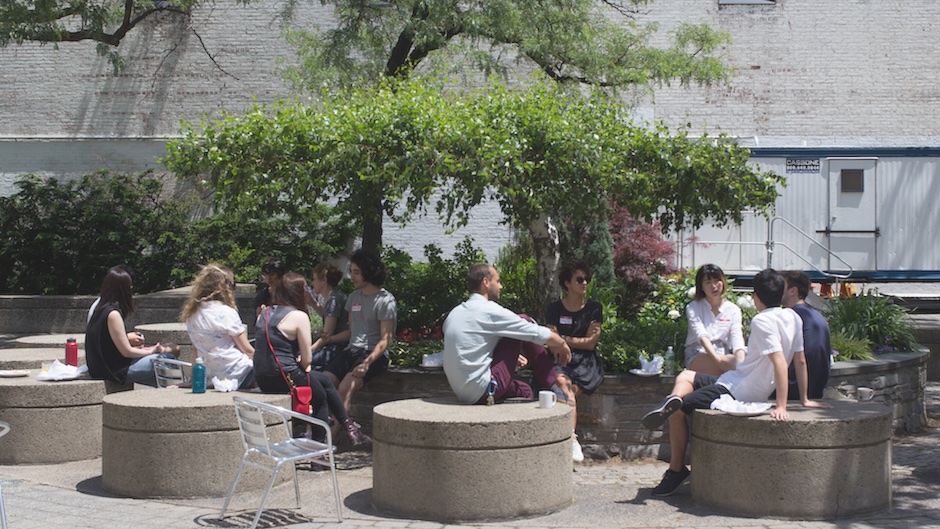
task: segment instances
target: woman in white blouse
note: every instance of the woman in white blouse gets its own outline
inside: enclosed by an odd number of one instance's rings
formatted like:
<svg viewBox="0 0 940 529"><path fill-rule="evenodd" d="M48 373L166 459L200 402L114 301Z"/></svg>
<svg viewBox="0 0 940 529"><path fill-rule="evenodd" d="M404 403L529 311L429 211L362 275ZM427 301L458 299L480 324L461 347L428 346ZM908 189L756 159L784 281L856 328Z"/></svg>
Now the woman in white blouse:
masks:
<svg viewBox="0 0 940 529"><path fill-rule="evenodd" d="M688 332L685 344L685 367L695 372L717 376L735 368L737 361L744 358L746 347L742 331L742 315L739 307L723 298L727 288L727 280L721 268L715 265L707 264L698 269L696 276L695 299L687 305Z"/></svg>

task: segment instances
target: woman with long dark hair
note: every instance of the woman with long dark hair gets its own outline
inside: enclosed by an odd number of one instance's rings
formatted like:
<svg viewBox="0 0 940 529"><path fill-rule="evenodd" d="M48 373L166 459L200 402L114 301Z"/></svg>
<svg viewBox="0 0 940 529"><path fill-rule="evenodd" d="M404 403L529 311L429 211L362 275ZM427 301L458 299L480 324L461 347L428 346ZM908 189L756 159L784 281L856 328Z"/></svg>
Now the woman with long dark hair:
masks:
<svg viewBox="0 0 940 529"><path fill-rule="evenodd" d="M116 266L109 269L103 281L100 293L100 300L95 308L87 325L85 342L86 360L91 377L95 379L109 380L121 383L136 383L156 387L156 380L152 362L156 357L173 358L179 355L179 347L174 345L134 346L129 341L124 321L134 313L135 309L132 297L132 278L126 269Z"/></svg>

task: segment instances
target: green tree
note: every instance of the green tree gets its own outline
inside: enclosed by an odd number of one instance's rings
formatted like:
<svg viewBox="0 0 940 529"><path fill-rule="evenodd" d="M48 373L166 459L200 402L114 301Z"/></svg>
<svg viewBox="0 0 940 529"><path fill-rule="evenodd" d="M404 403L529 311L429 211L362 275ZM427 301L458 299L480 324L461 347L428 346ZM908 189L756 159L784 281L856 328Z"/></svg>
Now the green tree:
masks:
<svg viewBox="0 0 940 529"><path fill-rule="evenodd" d="M677 80L683 83L709 83L726 78L727 72L719 56L720 47L727 42L727 35L703 25L679 25L669 46L662 48L650 46L650 38L658 30L658 23L640 21L642 8L652 0L558 0L551 2L524 0L392 0L388 1L320 0L334 7L337 24L331 27L288 31L289 41L297 46L301 64L289 70L295 80L307 87L320 87L323 83L344 86L372 83L383 77L408 78L421 64L430 63L430 69L449 70L456 64L468 65L488 73L502 73L520 58L553 80L609 87L646 86L650 83ZM284 14L289 18L300 1L291 0Z"/></svg>
<svg viewBox="0 0 940 529"><path fill-rule="evenodd" d="M741 223L743 209L767 210L777 198L778 176L753 170L748 164L748 151L725 137L691 138L685 129L672 134L661 126L652 131L629 122L625 107L603 94L584 96L553 83L534 83L526 89L515 91L496 85L471 93L447 92L438 86L412 81L327 95L320 106L281 105L273 109L260 108L239 117L228 116L198 131L188 127L182 138L170 143L167 164L183 176L207 173L220 201L248 214L296 214L298 208L319 198L337 197L337 207L352 218L362 219L364 244L380 242L381 211L403 221L427 210L436 189L441 191L432 205L444 224L460 225L473 207L488 199L497 201L508 224L526 231L532 243L538 268L538 299L541 306L554 295L553 279L560 259L558 217L584 227L605 216L611 203L627 206L636 217L658 221L664 230L680 226L699 226L709 219L719 223Z"/></svg>

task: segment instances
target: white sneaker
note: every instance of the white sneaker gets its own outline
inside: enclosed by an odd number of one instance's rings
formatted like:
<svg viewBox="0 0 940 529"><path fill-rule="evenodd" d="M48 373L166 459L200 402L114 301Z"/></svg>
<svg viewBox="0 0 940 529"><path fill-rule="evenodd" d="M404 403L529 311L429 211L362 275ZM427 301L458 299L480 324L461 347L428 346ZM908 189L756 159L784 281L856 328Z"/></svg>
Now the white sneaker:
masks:
<svg viewBox="0 0 940 529"><path fill-rule="evenodd" d="M579 444L577 436L573 434L572 439L572 453L573 461L578 463L583 462L584 458L581 445Z"/></svg>

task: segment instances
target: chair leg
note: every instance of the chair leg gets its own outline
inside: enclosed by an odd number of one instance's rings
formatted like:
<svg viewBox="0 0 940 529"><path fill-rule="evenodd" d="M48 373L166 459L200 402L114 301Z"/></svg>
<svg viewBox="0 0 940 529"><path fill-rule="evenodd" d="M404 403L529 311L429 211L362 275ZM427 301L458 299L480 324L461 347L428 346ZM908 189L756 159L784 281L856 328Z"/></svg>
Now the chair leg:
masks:
<svg viewBox="0 0 940 529"><path fill-rule="evenodd" d="M297 478L296 463L291 463L290 467L292 474L292 478L294 485L295 490L296 508L299 509L301 508L301 502L299 485L299 481Z"/></svg>
<svg viewBox="0 0 940 529"><path fill-rule="evenodd" d="M272 476L263 495L257 512L250 529L255 529L257 525L261 515L267 498L276 480L277 475L280 468L282 464L278 464L272 471Z"/></svg>
<svg viewBox="0 0 940 529"><path fill-rule="evenodd" d="M244 467L247 455L242 457L242 459L235 476L226 498L223 504L219 517L220 520L224 518L226 510L232 497L237 484Z"/></svg>
<svg viewBox="0 0 940 529"><path fill-rule="evenodd" d="M333 456L331 452L330 457L330 466L332 481L333 479L334 496L337 518L337 522L342 522L342 507L340 494L336 472L335 462L333 460Z"/></svg>
<svg viewBox="0 0 940 529"><path fill-rule="evenodd" d="M2 489L0 489L0 526L3 529L7 529L7 521L3 499L2 494Z"/></svg>

